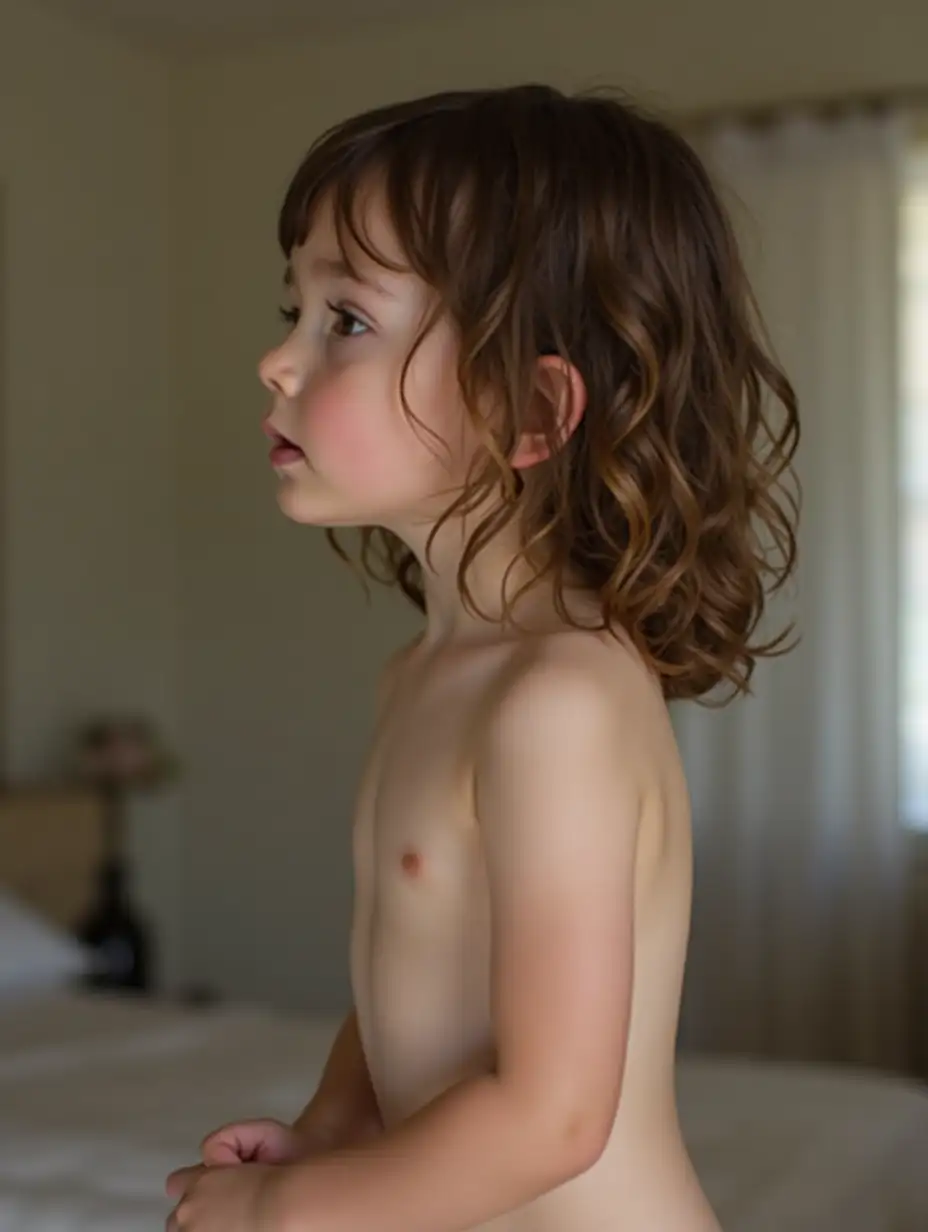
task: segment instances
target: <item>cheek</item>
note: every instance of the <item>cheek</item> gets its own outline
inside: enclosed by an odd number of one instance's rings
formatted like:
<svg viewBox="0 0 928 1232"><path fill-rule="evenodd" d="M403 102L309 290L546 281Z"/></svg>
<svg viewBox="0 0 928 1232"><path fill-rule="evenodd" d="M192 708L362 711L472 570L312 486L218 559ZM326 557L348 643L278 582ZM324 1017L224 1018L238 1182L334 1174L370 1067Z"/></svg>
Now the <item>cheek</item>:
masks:
<svg viewBox="0 0 928 1232"><path fill-rule="evenodd" d="M331 378L312 392L302 419L301 444L306 451L311 467L332 483L382 487L384 480L408 468L423 448L404 416L389 382L377 379L376 375L355 370Z"/></svg>

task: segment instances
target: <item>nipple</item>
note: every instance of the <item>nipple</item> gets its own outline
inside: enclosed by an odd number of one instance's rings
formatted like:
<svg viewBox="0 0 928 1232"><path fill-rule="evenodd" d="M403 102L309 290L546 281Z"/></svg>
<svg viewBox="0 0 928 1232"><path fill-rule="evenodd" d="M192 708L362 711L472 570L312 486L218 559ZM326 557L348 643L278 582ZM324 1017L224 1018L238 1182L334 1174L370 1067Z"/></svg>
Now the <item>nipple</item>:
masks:
<svg viewBox="0 0 928 1232"><path fill-rule="evenodd" d="M416 851L409 849L402 854L401 865L404 872L411 876L417 875L421 870L422 861L421 857Z"/></svg>

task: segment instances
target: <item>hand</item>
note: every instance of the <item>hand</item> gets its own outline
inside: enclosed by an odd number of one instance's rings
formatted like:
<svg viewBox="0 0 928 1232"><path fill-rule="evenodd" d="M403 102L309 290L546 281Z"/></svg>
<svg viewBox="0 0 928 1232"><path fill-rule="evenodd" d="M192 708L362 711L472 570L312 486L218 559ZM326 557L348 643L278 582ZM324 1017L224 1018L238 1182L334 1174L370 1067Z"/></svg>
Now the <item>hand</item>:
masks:
<svg viewBox="0 0 928 1232"><path fill-rule="evenodd" d="M307 1153L307 1143L304 1137L291 1126L273 1119L256 1119L226 1125L207 1136L201 1145L202 1162L207 1165L253 1162L272 1164L283 1164L296 1161Z"/></svg>
<svg viewBox="0 0 928 1232"><path fill-rule="evenodd" d="M244 1164L236 1167L220 1166L185 1169L184 1187L180 1193L177 1205L166 1222L166 1232L275 1232L282 1224L280 1184L287 1169L261 1164Z"/></svg>
<svg viewBox="0 0 928 1232"><path fill-rule="evenodd" d="M293 1162L309 1153L303 1136L290 1126L274 1119L258 1119L228 1124L208 1135L201 1144L202 1165L185 1167L172 1172L167 1179L166 1190L168 1196L176 1200L180 1198L191 1183L205 1171L205 1166L226 1166L247 1163L282 1164Z"/></svg>

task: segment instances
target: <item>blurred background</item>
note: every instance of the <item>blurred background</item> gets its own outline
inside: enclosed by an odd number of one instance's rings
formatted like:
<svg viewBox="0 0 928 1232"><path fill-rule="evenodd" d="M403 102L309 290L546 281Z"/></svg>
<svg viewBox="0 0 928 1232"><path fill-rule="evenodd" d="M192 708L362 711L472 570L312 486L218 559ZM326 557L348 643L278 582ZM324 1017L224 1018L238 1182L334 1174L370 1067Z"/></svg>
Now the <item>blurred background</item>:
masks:
<svg viewBox="0 0 928 1232"><path fill-rule="evenodd" d="M353 791L372 716L372 684L385 655L416 628L415 614L389 593L365 594L317 533L280 517L259 425L265 406L255 362L276 337L281 267L274 231L280 196L307 146L327 125L359 109L426 91L539 80L570 88L616 84L679 124L706 157L729 199L776 347L800 391L805 428L799 471L807 494L800 577L774 616L788 609L804 638L796 655L758 670L756 697L720 714L683 706L674 714L691 777L697 840L697 890L683 1038L701 1048L920 1069L928 1054L924 991L928 962L928 128L928 5L911 0L702 1L529 0L342 0L0 0L0 764L7 788L55 780L76 730L99 714L143 714L171 750L179 771L155 796L132 795L127 822L133 900L150 928L156 991L185 991L329 1014L348 1005L349 829Z"/></svg>

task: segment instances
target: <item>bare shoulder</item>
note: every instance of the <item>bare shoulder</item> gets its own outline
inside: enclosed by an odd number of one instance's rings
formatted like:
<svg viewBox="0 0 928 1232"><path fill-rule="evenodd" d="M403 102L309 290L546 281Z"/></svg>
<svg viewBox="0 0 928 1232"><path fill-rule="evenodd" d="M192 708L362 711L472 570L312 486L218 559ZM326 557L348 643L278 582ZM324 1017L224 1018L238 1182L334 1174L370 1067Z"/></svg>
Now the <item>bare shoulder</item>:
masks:
<svg viewBox="0 0 928 1232"><path fill-rule="evenodd" d="M550 741L596 740L610 742L617 760L624 760L623 753L640 757L650 732L661 725L667 712L658 685L632 647L613 637L588 631L570 630L527 639L513 655L490 692L482 726L485 738L495 742L530 740L538 750Z"/></svg>
<svg viewBox="0 0 928 1232"><path fill-rule="evenodd" d="M642 887L655 875L670 850L686 851L688 820L685 781L668 711L660 685L632 647L606 635L573 630L528 640L519 647L496 682L479 725L473 763L477 811L480 818L508 819L503 827L515 825L524 812L530 814L533 834L547 823L557 828L568 814L575 826L581 817L587 832L616 857L611 843L634 838ZM667 844L671 830L681 841Z"/></svg>

